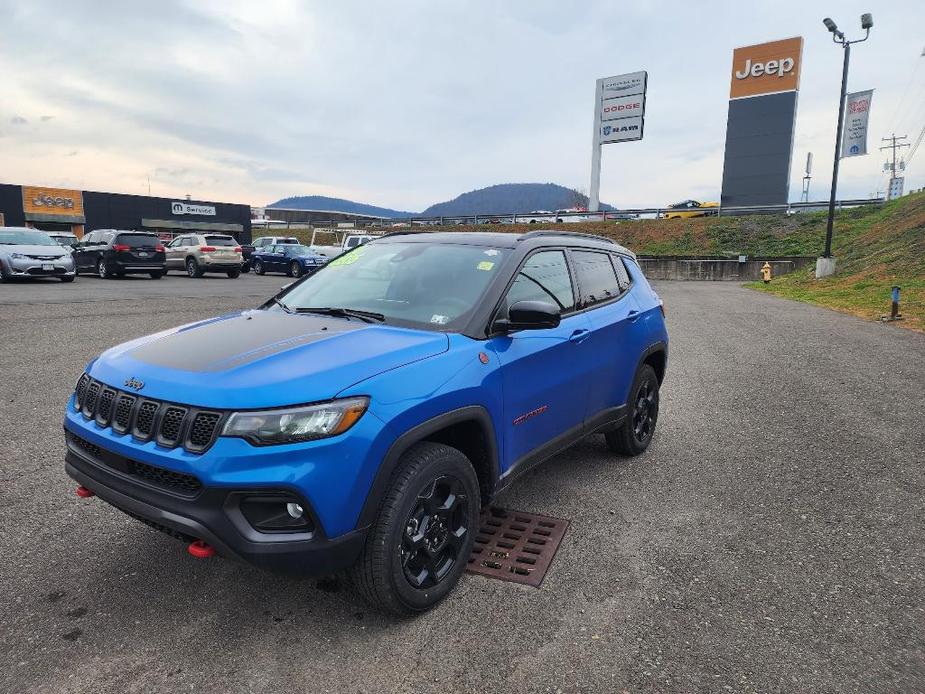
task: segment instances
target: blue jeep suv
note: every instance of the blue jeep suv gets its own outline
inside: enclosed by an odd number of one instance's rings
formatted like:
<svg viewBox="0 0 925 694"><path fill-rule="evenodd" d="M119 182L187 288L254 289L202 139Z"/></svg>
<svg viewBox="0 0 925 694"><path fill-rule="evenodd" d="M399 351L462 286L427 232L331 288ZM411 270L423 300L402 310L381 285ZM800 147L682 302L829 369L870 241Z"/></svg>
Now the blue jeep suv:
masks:
<svg viewBox="0 0 925 694"><path fill-rule="evenodd" d="M363 597L396 614L428 610L449 592L467 565L481 507L519 475L585 436L601 433L614 453L641 454L653 438L667 356L664 308L630 251L605 238L564 232L525 233L394 233L355 248L280 292L263 306L172 329L111 348L87 365L65 410L66 469L83 497L97 496L135 518L187 542L192 554L234 557L273 570L311 574L349 570Z"/></svg>

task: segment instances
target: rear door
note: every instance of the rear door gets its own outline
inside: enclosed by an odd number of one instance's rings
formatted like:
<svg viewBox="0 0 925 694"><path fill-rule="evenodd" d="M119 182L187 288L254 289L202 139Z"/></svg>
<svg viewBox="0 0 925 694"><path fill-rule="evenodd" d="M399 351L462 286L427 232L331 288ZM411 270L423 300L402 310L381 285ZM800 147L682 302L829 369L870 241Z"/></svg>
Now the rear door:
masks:
<svg viewBox="0 0 925 694"><path fill-rule="evenodd" d="M600 250L572 249L571 257L579 289L580 301L590 322L591 336L587 343L587 358L592 372L585 415L586 422L592 425L598 424L601 420L618 414L618 408L624 405L645 341L645 325L639 322L640 312L631 291L629 278L619 256Z"/></svg>
<svg viewBox="0 0 925 694"><path fill-rule="evenodd" d="M541 249L527 257L499 309L499 315L505 315L510 304L522 300L541 300L557 305L562 313L561 324L556 328L519 331L489 339L487 345L497 356L501 365L503 400L503 425L505 472L516 465L535 462L543 453L555 447L557 439L579 434L582 427L588 390L588 343L590 325L586 313L576 312L576 293L563 249Z"/></svg>

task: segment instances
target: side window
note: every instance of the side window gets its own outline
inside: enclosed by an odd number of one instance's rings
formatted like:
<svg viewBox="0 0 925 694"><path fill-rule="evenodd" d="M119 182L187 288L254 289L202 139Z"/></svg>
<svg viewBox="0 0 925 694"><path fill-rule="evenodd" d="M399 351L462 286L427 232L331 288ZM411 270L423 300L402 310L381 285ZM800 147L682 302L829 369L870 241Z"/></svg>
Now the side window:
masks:
<svg viewBox="0 0 925 694"><path fill-rule="evenodd" d="M105 233L101 239L101 243L108 244L112 241L114 237L114 233Z"/></svg>
<svg viewBox="0 0 925 694"><path fill-rule="evenodd" d="M573 257L577 280L581 295L582 305L589 306L607 301L618 296L621 292L615 271L610 259L610 255L602 252L582 251L573 251Z"/></svg>
<svg viewBox="0 0 925 694"><path fill-rule="evenodd" d="M505 303L508 307L517 301L530 300L537 300L555 304L564 313L574 308L575 300L564 252L560 250L544 251L535 253L528 258L519 272L508 292Z"/></svg>
<svg viewBox="0 0 925 694"><path fill-rule="evenodd" d="M631 280L623 260L620 256L611 256L617 276L619 287L621 291L626 291L629 287Z"/></svg>

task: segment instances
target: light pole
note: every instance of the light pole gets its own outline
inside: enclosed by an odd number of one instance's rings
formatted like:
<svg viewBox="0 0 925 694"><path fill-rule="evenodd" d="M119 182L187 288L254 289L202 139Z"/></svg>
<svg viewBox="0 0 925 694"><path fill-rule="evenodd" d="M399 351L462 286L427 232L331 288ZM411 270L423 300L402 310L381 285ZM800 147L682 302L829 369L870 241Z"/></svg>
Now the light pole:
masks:
<svg viewBox="0 0 925 694"><path fill-rule="evenodd" d="M832 179L826 231L825 249L822 258L817 264L816 277L825 276L834 273L835 263L831 256L831 247L838 176L846 94L850 51L850 46L855 43L866 41L873 25L872 14L866 13L861 15L861 26L865 31L864 38L850 41L830 18L825 18L823 22L825 26L832 34L833 42L842 46L844 53L843 67L840 96Z"/></svg>

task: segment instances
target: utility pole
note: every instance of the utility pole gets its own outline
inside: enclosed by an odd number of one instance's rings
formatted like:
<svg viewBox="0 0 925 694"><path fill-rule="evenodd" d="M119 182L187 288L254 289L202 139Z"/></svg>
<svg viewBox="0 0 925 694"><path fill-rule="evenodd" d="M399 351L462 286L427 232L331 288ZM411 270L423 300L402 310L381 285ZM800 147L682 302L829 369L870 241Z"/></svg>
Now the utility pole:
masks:
<svg viewBox="0 0 925 694"><path fill-rule="evenodd" d="M898 141L907 139L906 135L900 136L896 136L894 132L891 137L881 138L881 141L891 143L879 148L881 151L888 150L892 150L892 161L887 161L884 166L884 170L890 172L890 177L887 189L887 200L902 196L902 177L897 176L897 150L906 147L910 147L910 144ZM901 172L905 167L905 162L900 159L899 168Z"/></svg>

